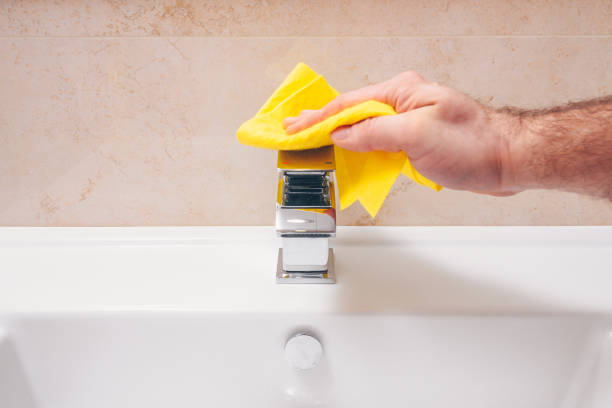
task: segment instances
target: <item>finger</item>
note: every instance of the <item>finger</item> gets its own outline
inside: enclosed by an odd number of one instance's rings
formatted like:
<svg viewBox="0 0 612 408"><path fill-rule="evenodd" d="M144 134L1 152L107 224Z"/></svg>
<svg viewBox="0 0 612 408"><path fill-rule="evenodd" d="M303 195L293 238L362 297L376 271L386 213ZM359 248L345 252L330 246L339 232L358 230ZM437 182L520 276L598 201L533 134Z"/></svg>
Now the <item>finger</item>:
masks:
<svg viewBox="0 0 612 408"><path fill-rule="evenodd" d="M447 91L447 88L442 87L437 84L431 83L421 83L415 85L408 90L404 88L396 91L402 93L402 95L396 98L394 108L399 113L403 113L436 104L440 101Z"/></svg>
<svg viewBox="0 0 612 408"><path fill-rule="evenodd" d="M288 117L283 120L283 127L286 128L296 122L302 115L309 114L309 113L315 111L313 110L302 110L298 116L290 117Z"/></svg>
<svg viewBox="0 0 612 408"><path fill-rule="evenodd" d="M374 150L378 150L392 152L397 152L403 149L404 140L406 135L405 130L405 119L403 115L393 115L389 116L385 116L370 118L349 126L340 127L332 133L332 141L338 146L352 151L365 152Z"/></svg>
<svg viewBox="0 0 612 408"><path fill-rule="evenodd" d="M283 123L282 121L283 126L285 129L292 124L297 120L297 117L285 117L287 118L283 119Z"/></svg>
<svg viewBox="0 0 612 408"><path fill-rule="evenodd" d="M288 133L292 134L311 126L347 108L369 100L376 100L391 105L398 112L404 112L434 103L436 91L440 88L437 84L432 84L416 72L412 71L406 71L387 81L362 88L340 95L321 109L299 116L297 120L289 122L286 128Z"/></svg>
<svg viewBox="0 0 612 408"><path fill-rule="evenodd" d="M295 133L311 126L347 108L369 100L378 100L385 103L388 88L384 83L380 83L355 90L340 95L319 110L311 111L299 116L296 121L288 124L286 131L290 134Z"/></svg>

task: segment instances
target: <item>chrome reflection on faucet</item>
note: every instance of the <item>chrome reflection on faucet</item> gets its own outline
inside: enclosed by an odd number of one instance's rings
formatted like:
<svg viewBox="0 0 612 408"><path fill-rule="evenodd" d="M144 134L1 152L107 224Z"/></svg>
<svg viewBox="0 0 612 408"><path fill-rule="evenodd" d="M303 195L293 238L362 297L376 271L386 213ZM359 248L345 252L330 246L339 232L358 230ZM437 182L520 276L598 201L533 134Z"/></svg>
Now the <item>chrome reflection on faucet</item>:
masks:
<svg viewBox="0 0 612 408"><path fill-rule="evenodd" d="M335 166L333 145L315 149L278 152L278 171L279 175L276 208L276 234L282 238L282 246L279 250L277 273L277 283L336 283L333 265L333 251L328 244L329 238L335 236L336 230Z"/></svg>

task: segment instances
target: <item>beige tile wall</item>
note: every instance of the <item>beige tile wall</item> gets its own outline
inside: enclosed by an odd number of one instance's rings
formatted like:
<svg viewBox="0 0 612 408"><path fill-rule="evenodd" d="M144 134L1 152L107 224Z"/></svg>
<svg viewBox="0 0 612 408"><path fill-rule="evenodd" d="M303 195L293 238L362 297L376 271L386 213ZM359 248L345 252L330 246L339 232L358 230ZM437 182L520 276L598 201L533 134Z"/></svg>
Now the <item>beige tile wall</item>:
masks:
<svg viewBox="0 0 612 408"><path fill-rule="evenodd" d="M337 89L347 90L388 78L401 70L414 69L432 79L458 88L490 104L538 107L612 93L612 4L609 0L579 1L401 1L190 1L10 1L0 3L0 225L272 225L275 182L275 152L244 147L235 142L235 129L256 110L295 64L302 60L326 76ZM358 204L340 214L341 224L418 225L571 225L612 224L612 203L573 194L549 191L531 191L504 199L447 190L437 194L400 178L376 220L371 220Z"/></svg>

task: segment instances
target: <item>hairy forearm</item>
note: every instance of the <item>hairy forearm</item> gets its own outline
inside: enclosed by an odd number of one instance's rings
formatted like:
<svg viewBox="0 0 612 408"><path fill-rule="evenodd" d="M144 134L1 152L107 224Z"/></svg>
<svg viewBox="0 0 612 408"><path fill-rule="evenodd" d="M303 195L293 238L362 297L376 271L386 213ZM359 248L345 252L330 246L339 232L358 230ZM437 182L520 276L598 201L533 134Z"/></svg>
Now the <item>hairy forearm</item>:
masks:
<svg viewBox="0 0 612 408"><path fill-rule="evenodd" d="M612 96L571 104L551 109L527 111L510 108L499 109L499 113L508 117L513 124L507 143L507 183L515 190L534 188L558 189L583 193L606 198L612 201Z"/></svg>

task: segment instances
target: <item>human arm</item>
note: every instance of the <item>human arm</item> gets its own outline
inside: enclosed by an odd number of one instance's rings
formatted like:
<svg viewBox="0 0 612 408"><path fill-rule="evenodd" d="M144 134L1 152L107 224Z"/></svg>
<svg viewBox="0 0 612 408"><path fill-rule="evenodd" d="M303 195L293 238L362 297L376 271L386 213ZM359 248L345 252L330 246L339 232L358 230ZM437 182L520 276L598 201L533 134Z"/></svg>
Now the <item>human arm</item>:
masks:
<svg viewBox="0 0 612 408"><path fill-rule="evenodd" d="M343 148L359 151L382 150L395 152L405 150L414 167L423 175L449 188L499 195L509 195L529 188L544 188L568 190L605 197L612 200L612 96L552 109L531 111L512 108L492 109L453 89L430 82L414 72L406 72L384 82L343 94L320 110L303 112L299 117L285 119L284 125L290 134L310 126L346 108L367 100L377 100L393 106L398 115L370 118L356 124L336 129L332 135L333 142Z"/></svg>
<svg viewBox="0 0 612 408"><path fill-rule="evenodd" d="M509 167L513 178L510 182L522 189L541 188L565 190L597 196L612 200L612 96L573 103L558 107L540 110L521 110L506 108L501 110L519 119L519 136L512 142Z"/></svg>

